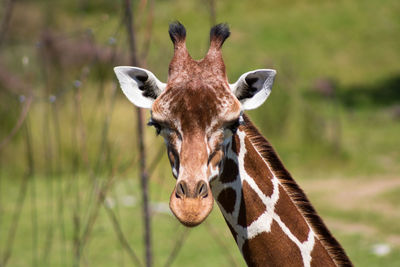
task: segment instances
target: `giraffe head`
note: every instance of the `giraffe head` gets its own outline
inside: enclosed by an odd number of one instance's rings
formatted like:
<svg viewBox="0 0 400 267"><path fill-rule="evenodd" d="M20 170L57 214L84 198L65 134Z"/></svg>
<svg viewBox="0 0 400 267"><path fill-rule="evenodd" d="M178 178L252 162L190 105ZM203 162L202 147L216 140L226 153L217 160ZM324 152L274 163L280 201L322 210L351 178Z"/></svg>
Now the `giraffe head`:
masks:
<svg viewBox="0 0 400 267"><path fill-rule="evenodd" d="M210 189L210 181L218 177L222 168L224 156L223 145L235 132L242 120L241 115L244 110L257 108L265 101L270 92L276 72L269 69L262 69L244 73L235 84L229 84L227 78L221 51L222 44L230 34L228 26L224 24L220 24L213 27L210 32L210 47L205 57L201 60L193 60L187 51L185 43L186 33L184 26L177 22L170 25L169 33L174 46L174 56L170 63L168 79L166 84L159 81L149 70L133 67L118 67L114 69L123 91L129 100L138 107L151 109L151 118L148 125L154 126L158 134L164 137L173 175L177 181L170 198L170 208L180 222L187 226L194 226L200 224L208 215L212 209L213 203L212 193Z"/></svg>

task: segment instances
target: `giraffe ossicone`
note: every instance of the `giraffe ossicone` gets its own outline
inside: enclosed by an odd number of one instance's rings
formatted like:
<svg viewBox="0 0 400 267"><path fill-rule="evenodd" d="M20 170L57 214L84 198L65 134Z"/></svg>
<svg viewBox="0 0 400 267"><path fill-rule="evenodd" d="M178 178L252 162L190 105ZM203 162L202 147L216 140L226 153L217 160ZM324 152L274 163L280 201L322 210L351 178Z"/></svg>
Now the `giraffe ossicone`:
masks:
<svg viewBox="0 0 400 267"><path fill-rule="evenodd" d="M155 127L158 134L164 137L173 175L177 181L170 198L170 208L179 221L187 226L196 226L206 219L212 208L215 199L246 261L249 266L353 266L336 239L332 236L303 193L286 170L268 141L262 136L243 112L261 106L270 94L276 71L269 69L261 69L244 73L234 84L229 84L221 51L221 47L230 34L227 24L218 24L210 30L210 47L205 57L200 60L192 59L186 48L186 30L182 24L175 22L170 25L169 33L174 46L174 55L169 66L168 79L166 83L160 82L153 73L144 69L125 66L114 68L123 92L132 103L139 107L151 109L151 118L149 124Z"/></svg>

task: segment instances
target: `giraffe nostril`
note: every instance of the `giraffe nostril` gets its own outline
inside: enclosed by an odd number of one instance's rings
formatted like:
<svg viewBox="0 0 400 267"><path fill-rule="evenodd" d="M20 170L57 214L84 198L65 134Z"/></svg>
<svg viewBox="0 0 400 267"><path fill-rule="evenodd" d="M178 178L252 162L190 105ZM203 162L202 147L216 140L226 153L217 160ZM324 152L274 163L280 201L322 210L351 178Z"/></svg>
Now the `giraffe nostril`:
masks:
<svg viewBox="0 0 400 267"><path fill-rule="evenodd" d="M185 182L183 181L181 181L177 184L176 189L176 197L178 198L182 198L186 196L187 192L187 186Z"/></svg>
<svg viewBox="0 0 400 267"><path fill-rule="evenodd" d="M196 192L198 197L206 198L208 195L208 189L207 185L204 181L200 181L197 186L197 188Z"/></svg>

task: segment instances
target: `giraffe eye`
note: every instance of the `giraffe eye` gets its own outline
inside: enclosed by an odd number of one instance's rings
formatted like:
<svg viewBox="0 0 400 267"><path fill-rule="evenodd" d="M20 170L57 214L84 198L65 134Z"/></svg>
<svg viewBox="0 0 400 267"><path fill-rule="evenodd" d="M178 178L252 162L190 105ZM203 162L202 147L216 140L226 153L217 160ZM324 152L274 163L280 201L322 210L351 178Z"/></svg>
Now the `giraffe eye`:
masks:
<svg viewBox="0 0 400 267"><path fill-rule="evenodd" d="M232 124L227 127L228 129L232 131L232 133L236 133L237 130L239 126L240 125L238 120L236 121Z"/></svg>
<svg viewBox="0 0 400 267"><path fill-rule="evenodd" d="M159 135L162 129L161 125L157 122L156 122L151 119L150 120L147 124L149 126L153 126L156 130L156 134Z"/></svg>
<svg viewBox="0 0 400 267"><path fill-rule="evenodd" d="M228 125L227 128L228 129L234 134L236 133L240 125L244 124L244 121L241 115L239 118Z"/></svg>

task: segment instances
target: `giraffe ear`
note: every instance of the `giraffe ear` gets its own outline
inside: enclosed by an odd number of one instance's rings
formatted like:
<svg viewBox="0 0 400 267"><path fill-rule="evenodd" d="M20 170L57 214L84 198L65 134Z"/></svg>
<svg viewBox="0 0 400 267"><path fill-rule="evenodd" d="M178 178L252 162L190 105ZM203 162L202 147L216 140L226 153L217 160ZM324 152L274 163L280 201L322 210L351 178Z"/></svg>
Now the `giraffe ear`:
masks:
<svg viewBox="0 0 400 267"><path fill-rule="evenodd" d="M247 110L254 109L260 106L268 97L271 91L274 80L277 71L270 69L259 69L257 70L251 71L244 74L240 77L236 83L230 85L232 92L238 99L241 102L243 110Z"/></svg>
<svg viewBox="0 0 400 267"><path fill-rule="evenodd" d="M118 79L123 92L128 99L135 105L142 108L151 108L153 102L162 92L165 89L166 85L158 80L153 73L147 70L141 68L125 66L119 66L114 68L114 71Z"/></svg>

